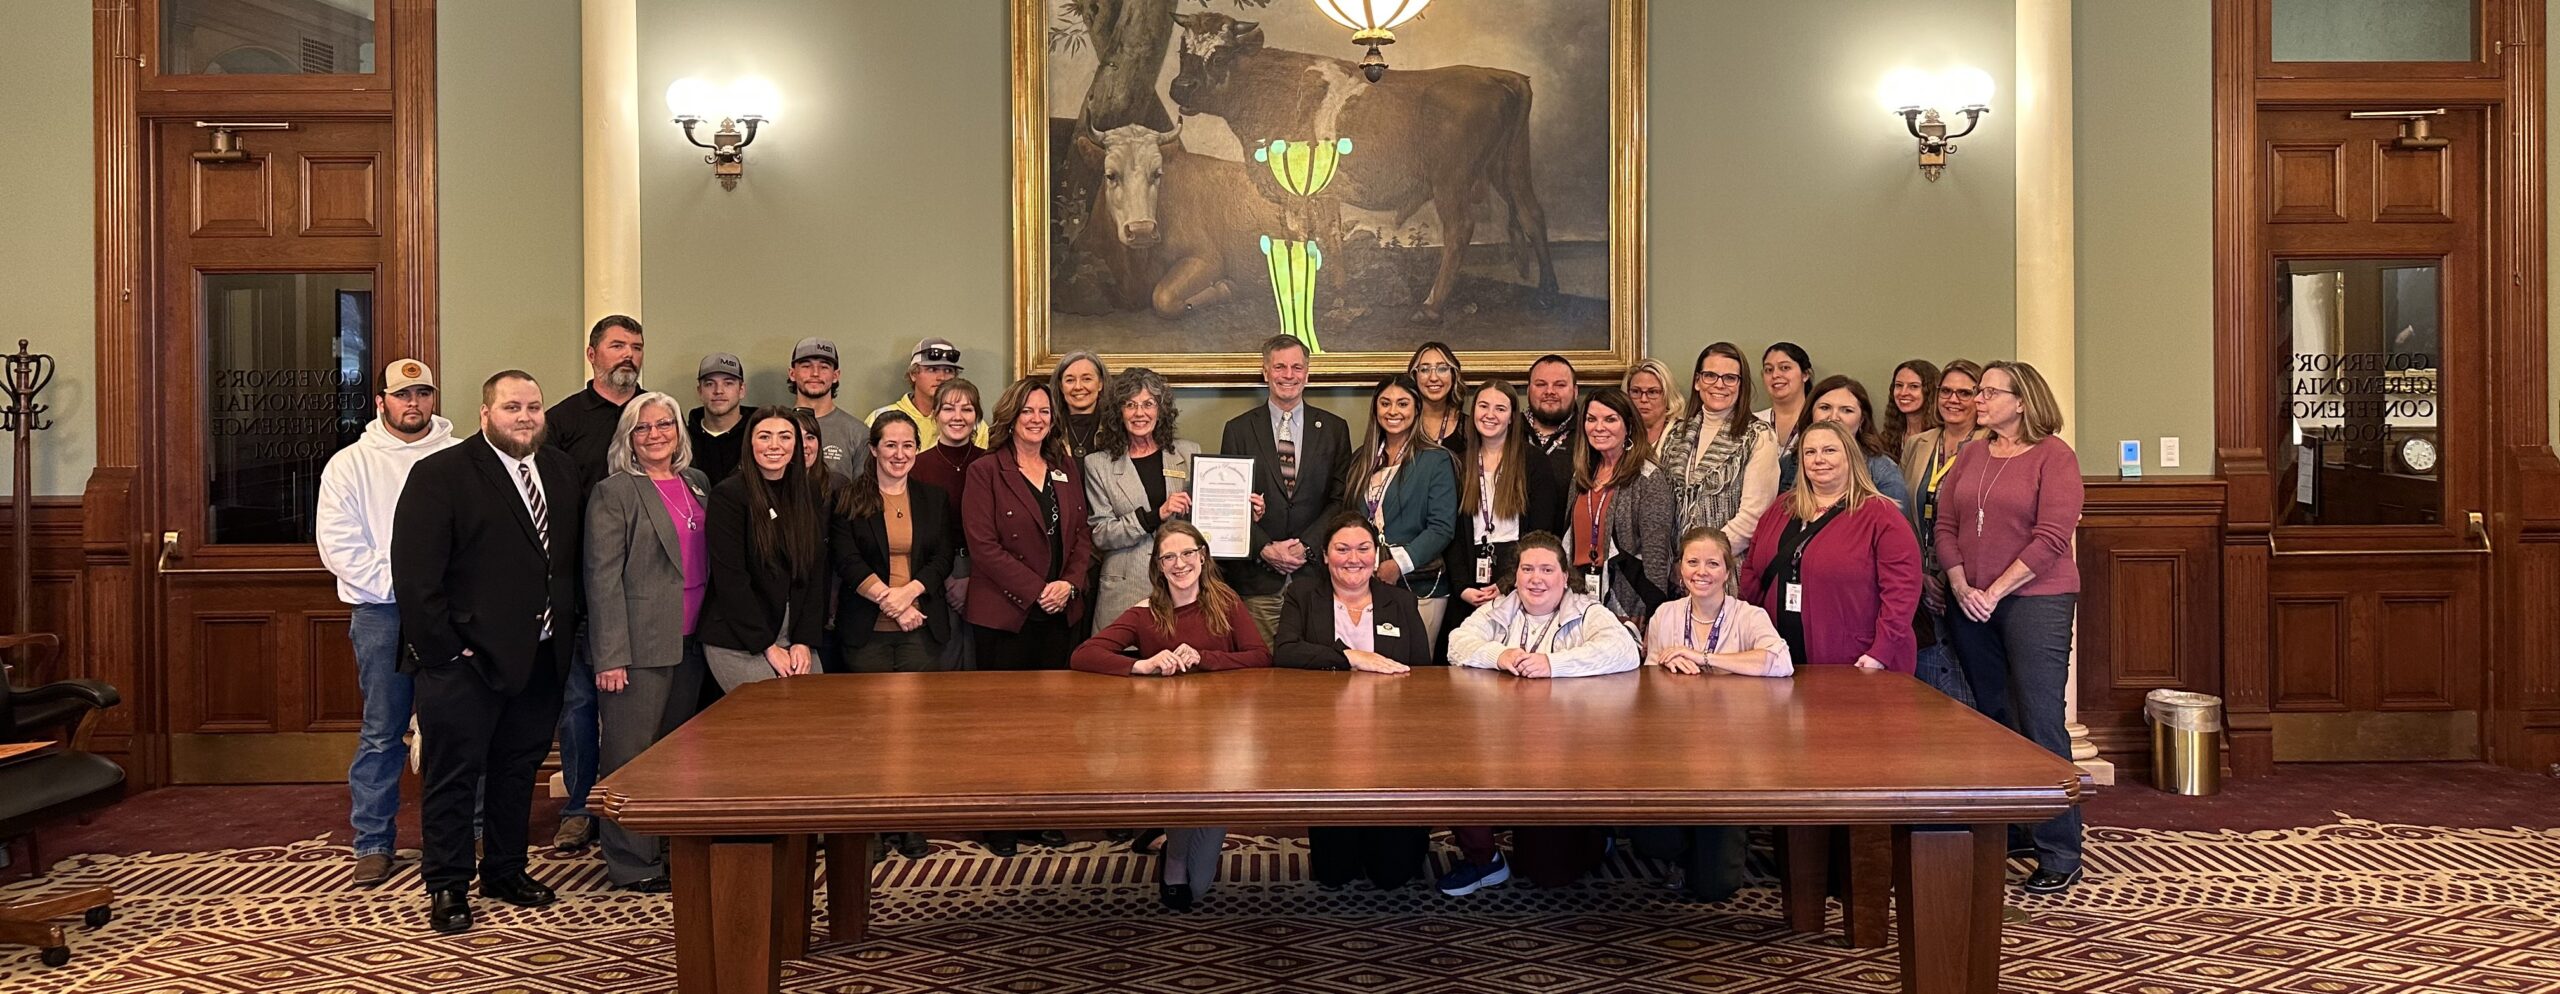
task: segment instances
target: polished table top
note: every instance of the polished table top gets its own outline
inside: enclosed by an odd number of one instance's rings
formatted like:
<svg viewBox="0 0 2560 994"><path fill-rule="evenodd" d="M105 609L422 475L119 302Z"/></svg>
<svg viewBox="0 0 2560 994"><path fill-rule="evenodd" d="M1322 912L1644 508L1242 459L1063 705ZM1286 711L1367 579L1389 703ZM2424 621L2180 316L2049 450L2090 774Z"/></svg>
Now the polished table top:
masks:
<svg viewBox="0 0 2560 994"><path fill-rule="evenodd" d="M1427 667L1399 676L1270 669L1131 679L1065 671L808 676L742 686L599 784L598 810L638 833L675 835L1218 824L1780 824L2040 822L2076 802L2080 782L2073 766L1909 677L1840 667L1807 667L1790 679L1672 675L1655 670L1580 679L1530 680L1490 671Z"/></svg>

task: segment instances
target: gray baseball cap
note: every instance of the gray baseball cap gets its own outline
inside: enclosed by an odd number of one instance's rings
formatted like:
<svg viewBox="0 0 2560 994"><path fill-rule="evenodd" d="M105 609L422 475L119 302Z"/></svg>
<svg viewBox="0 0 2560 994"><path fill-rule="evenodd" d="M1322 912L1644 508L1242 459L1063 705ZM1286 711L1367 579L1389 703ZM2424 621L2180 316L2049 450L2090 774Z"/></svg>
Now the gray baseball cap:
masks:
<svg viewBox="0 0 2560 994"><path fill-rule="evenodd" d="M911 355L911 364L921 367L940 367L958 371L963 369L960 361L961 355L959 348L946 339L938 337L930 337L921 340Z"/></svg>
<svg viewBox="0 0 2560 994"><path fill-rule="evenodd" d="M803 339L794 346L791 363L796 364L801 361L811 358L823 358L832 365L840 367L837 345L830 340L812 337Z"/></svg>
<svg viewBox="0 0 2560 994"><path fill-rule="evenodd" d="M736 355L723 352L706 355L700 361L697 368L697 381L716 375L725 375L744 381L744 374L742 362Z"/></svg>

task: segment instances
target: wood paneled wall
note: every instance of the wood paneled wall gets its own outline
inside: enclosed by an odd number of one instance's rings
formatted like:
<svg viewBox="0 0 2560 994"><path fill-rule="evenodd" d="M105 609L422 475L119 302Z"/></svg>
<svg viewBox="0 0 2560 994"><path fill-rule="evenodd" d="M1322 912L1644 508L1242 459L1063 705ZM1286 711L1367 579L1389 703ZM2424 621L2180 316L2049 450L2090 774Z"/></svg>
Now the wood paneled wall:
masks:
<svg viewBox="0 0 2560 994"><path fill-rule="evenodd" d="M2148 764L2149 734L2142 712L2144 694L2158 688L2222 694L2222 521L2226 500L2223 482L2209 477L2181 476L2121 480L2111 477L2089 477L2077 552L2082 585L2079 643L2078 715L2103 757L2138 767Z"/></svg>

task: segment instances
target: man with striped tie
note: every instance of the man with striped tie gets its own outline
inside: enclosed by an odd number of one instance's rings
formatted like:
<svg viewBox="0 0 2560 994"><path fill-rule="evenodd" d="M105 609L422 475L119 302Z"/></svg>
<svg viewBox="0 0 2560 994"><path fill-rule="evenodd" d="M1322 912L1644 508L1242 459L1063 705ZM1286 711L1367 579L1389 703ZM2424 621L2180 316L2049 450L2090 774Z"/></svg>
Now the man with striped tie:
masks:
<svg viewBox="0 0 2560 994"><path fill-rule="evenodd" d="M479 434L416 463L393 516L392 573L406 647L401 667L413 676L422 750L422 877L430 898L430 926L440 932L460 932L473 924L467 891L476 874L482 895L526 908L549 904L555 893L527 873L528 826L535 772L549 748L562 703L562 686L580 613L581 516L585 504L580 477L566 452L547 446L542 390L530 373L507 369L484 382ZM485 854L474 867L472 842L475 795L485 814Z"/></svg>
<svg viewBox="0 0 2560 994"><path fill-rule="evenodd" d="M1304 571L1324 540L1317 534L1336 507L1337 478L1347 464L1351 446L1348 425L1341 417L1303 402L1310 371L1308 347L1297 338L1281 334L1264 342L1262 373L1268 389L1268 402L1234 417L1224 425L1220 454L1254 458L1256 515L1250 540L1256 555L1250 560L1222 560L1221 571L1241 596L1266 641L1273 637L1285 585Z"/></svg>

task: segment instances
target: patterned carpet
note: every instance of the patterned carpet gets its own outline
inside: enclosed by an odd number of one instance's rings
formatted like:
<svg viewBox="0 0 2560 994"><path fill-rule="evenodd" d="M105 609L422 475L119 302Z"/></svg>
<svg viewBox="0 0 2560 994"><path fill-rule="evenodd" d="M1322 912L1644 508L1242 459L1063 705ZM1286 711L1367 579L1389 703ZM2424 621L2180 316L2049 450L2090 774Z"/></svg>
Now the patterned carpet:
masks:
<svg viewBox="0 0 2560 994"><path fill-rule="evenodd" d="M856 949L822 943L786 972L790 992L1003 992L1411 992L1844 992L1897 990L1894 951L1842 949L1833 938L1788 936L1773 888L1755 887L1724 906L1686 905L1661 888L1652 867L1618 854L1594 881L1550 892L1515 883L1456 900L1425 889L1323 891L1305 881L1302 840L1239 835L1229 839L1224 879L1199 910L1179 917L1156 910L1147 861L1101 843L998 861L973 844L943 843L922 862L893 858L878 868L874 938ZM2092 829L2087 882L2063 899L2020 899L2034 921L2007 931L2004 990L2119 994L2383 994L2387 992L2560 992L2560 830L2423 828L2349 819L2319 827L2241 833ZM535 870L564 893L560 905L530 912L480 902L481 927L454 938L427 934L413 866L375 892L346 889L344 849L316 840L279 847L67 859L40 885L18 884L0 897L106 881L122 892L114 923L74 932L72 965L47 971L29 951L0 954L0 994L124 994L128 992L663 991L673 988L667 901L606 890L596 860L538 855Z"/></svg>

